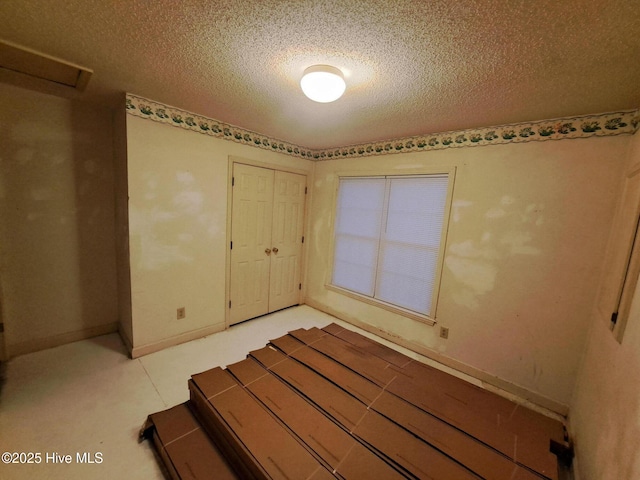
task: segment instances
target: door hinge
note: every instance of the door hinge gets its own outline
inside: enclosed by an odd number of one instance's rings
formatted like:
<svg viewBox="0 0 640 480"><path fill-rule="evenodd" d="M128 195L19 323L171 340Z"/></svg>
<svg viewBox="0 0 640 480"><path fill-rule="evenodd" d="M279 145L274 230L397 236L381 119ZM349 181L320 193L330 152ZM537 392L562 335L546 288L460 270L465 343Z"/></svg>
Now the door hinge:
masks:
<svg viewBox="0 0 640 480"><path fill-rule="evenodd" d="M232 177L232 188L235 184L235 177Z"/></svg>
<svg viewBox="0 0 640 480"><path fill-rule="evenodd" d="M610 323L610 329L613 331L617 323L618 316L618 312L613 312L611 316Z"/></svg>
<svg viewBox="0 0 640 480"><path fill-rule="evenodd" d="M3 333L4 331L4 323L0 323L0 333Z"/></svg>
<svg viewBox="0 0 640 480"><path fill-rule="evenodd" d="M304 243L305 238L306 237L302 236L302 243Z"/></svg>
<svg viewBox="0 0 640 480"><path fill-rule="evenodd" d="M301 290L301 283L299 283L299 290Z"/></svg>
<svg viewBox="0 0 640 480"><path fill-rule="evenodd" d="M307 193L307 188L305 185L305 196Z"/></svg>
<svg viewBox="0 0 640 480"><path fill-rule="evenodd" d="M228 304L229 306L229 308L231 308L232 303L230 299Z"/></svg>
<svg viewBox="0 0 640 480"><path fill-rule="evenodd" d="M230 245L230 249L234 248L233 247L233 243L231 240Z"/></svg>

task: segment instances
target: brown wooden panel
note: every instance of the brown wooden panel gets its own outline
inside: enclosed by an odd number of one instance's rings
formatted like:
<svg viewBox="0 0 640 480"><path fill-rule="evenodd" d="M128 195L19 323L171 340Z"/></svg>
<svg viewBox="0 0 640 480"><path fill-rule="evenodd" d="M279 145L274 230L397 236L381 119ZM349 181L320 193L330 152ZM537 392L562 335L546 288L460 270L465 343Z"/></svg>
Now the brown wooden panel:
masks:
<svg viewBox="0 0 640 480"><path fill-rule="evenodd" d="M468 479L516 480L557 479L557 458L549 450L549 433L557 427L553 420L540 420L539 414L434 368L420 363L360 335L333 324L321 329L298 329L249 354L248 358L223 369L219 367L194 375L189 382L190 404L212 441L241 478L269 479L273 478L346 479L424 478L437 480ZM173 476L178 475L169 455L173 449L175 457L188 455L186 444L164 448L163 459ZM202 444L204 439L201 433L183 432ZM180 436L180 428L173 428L170 420L167 424ZM206 472L197 466L192 471Z"/></svg>

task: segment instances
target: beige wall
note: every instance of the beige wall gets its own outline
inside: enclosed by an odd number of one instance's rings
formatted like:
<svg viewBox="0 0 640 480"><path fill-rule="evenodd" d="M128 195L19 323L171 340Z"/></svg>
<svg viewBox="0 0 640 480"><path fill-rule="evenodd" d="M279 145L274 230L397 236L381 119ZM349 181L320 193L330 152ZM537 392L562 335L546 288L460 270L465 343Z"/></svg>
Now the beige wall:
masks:
<svg viewBox="0 0 640 480"><path fill-rule="evenodd" d="M579 480L611 480L640 478L640 283L638 283L632 304L628 322L621 343L618 343L608 328L608 318L595 308L591 320L591 331L571 406L570 425L575 441ZM640 135L636 133L633 138L627 171L632 172L640 166ZM617 232L611 232L614 239Z"/></svg>
<svg viewBox="0 0 640 480"><path fill-rule="evenodd" d="M571 404L570 425L578 453L577 470L581 480L640 477L640 291L636 295L622 344L616 341L595 306L605 247L624 174L640 166L640 135L458 149L317 162L299 159L120 114L112 130L111 111L0 84L0 132L0 302L8 354L14 355L114 330L119 316L124 337L140 352L225 327L229 156L309 172L312 185L308 210L306 302L353 322L383 331L415 349L481 377L562 411ZM335 187L339 172L399 172L431 166L455 166L457 171L436 327L430 327L327 290ZM438 325L450 327L449 340L438 338ZM175 320L177 307L186 307L187 318ZM118 277L116 273L116 244L118 248Z"/></svg>
<svg viewBox="0 0 640 480"><path fill-rule="evenodd" d="M118 289L123 333L139 351L194 334L225 328L225 308L229 156L310 172L310 204L308 208L306 296L308 303L352 321L385 331L418 350L508 387L561 409L571 402L570 425L575 439L580 479L633 478L640 475L640 292L636 296L622 345L615 341L604 320L593 313L606 242L623 175L640 164L640 135L456 149L314 163L129 116L118 116L113 134L110 111L0 84L3 103L0 113L0 297L8 352L14 355L113 330L118 318ZM437 165L458 167L436 327L430 327L327 290L336 179L339 172L388 172ZM437 337L439 324L451 328L448 341ZM186 307L187 319L175 320L176 307ZM117 194L117 227L114 231L114 187ZM116 242L119 250L119 278L116 282Z"/></svg>
<svg viewBox="0 0 640 480"><path fill-rule="evenodd" d="M132 309L131 298L131 279L129 245L129 213L128 209L129 203L128 177L127 164L127 130L126 125L127 117L125 109L118 109L114 114L114 179L115 201L115 233L117 276L118 313L120 335L130 350L133 343Z"/></svg>
<svg viewBox="0 0 640 480"><path fill-rule="evenodd" d="M352 322L384 331L415 349L520 394L563 412L567 410L589 324L589 317L600 274L600 259L605 247L617 190L625 167L625 156L631 136L613 137L466 148L318 162L313 185L306 302ZM457 172L437 316L438 324L450 328L448 341L439 338L438 329L394 314L329 290L325 286L330 274L331 228L337 175L341 172L404 172L407 168L427 167L433 165L457 166Z"/></svg>
<svg viewBox="0 0 640 480"><path fill-rule="evenodd" d="M110 110L76 103L63 99L0 84L2 104L0 111L0 276L6 341L9 355L15 355L114 330L117 323L112 160L112 127Z"/></svg>
<svg viewBox="0 0 640 480"><path fill-rule="evenodd" d="M233 156L267 164L311 172L313 164L309 161L212 137L132 116L127 116L127 141L129 208L129 234L133 355L143 354L169 344L225 329L226 298L228 185L229 156ZM186 307L186 319L176 320L176 309Z"/></svg>

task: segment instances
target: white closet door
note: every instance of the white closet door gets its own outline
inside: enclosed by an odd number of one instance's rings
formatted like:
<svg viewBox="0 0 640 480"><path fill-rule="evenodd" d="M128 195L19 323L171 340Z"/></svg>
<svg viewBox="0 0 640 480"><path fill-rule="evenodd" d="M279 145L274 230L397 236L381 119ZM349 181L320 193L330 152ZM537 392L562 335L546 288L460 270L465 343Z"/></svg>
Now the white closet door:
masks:
<svg viewBox="0 0 640 480"><path fill-rule="evenodd" d="M271 275L270 284L269 311L274 311L299 303L301 274L301 260L306 176L277 171L275 173L272 239Z"/></svg>
<svg viewBox="0 0 640 480"><path fill-rule="evenodd" d="M274 170L239 164L234 164L233 175L234 179L232 209L232 234L230 291L232 304L230 314L230 325L244 320L268 313L269 309L269 280L271 264L271 233L273 209L273 188Z"/></svg>
<svg viewBox="0 0 640 480"><path fill-rule="evenodd" d="M233 172L234 182L232 200L232 233L230 295L230 325L299 303L300 293L302 246L306 176L236 163Z"/></svg>

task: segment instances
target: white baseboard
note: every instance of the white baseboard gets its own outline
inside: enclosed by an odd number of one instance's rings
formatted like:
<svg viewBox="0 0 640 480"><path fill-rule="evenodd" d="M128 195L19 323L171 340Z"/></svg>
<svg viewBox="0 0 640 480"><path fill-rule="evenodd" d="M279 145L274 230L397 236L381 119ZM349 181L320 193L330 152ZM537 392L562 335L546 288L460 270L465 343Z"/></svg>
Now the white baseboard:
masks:
<svg viewBox="0 0 640 480"><path fill-rule="evenodd" d="M10 358L51 348L78 341L98 336L114 333L118 331L118 323L110 323L102 325L96 326L44 338L30 340L11 345L6 345L7 357Z"/></svg>
<svg viewBox="0 0 640 480"><path fill-rule="evenodd" d="M166 339L140 346L129 346L126 338L123 334L123 340L129 349L130 354L132 359L138 358L142 356L162 350L166 348L184 343L204 337L221 331L225 330L225 323L223 322L218 324L187 332Z"/></svg>

